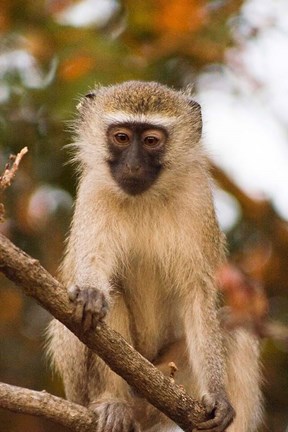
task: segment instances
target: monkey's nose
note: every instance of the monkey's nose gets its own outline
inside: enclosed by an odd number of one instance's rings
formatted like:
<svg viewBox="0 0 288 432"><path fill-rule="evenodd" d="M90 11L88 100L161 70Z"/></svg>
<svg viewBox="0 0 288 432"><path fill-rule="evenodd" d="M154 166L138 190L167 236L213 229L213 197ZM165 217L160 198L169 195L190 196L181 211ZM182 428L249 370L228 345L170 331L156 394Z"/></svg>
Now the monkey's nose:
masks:
<svg viewBox="0 0 288 432"><path fill-rule="evenodd" d="M126 163L126 167L129 171L131 174L135 174L139 172L141 168L141 164L129 165L131 164Z"/></svg>

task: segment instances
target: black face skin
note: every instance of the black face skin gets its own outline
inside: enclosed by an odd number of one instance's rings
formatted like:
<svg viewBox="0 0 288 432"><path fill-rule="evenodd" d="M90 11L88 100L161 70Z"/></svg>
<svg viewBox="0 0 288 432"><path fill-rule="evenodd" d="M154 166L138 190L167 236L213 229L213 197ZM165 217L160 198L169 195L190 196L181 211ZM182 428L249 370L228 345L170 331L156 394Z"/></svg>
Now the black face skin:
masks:
<svg viewBox="0 0 288 432"><path fill-rule="evenodd" d="M161 171L163 162L162 161L166 143L168 138L168 132L163 128L145 123L117 123L109 127L107 134L108 146L110 154L108 162L112 176L120 187L127 193L131 195L136 195L145 192L157 179Z"/></svg>

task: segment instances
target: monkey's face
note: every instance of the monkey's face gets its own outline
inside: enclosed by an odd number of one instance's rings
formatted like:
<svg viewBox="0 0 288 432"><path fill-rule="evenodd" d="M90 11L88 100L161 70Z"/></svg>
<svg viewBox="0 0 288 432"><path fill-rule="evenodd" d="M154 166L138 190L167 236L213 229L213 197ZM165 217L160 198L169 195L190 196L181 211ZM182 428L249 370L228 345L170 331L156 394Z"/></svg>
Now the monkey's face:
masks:
<svg viewBox="0 0 288 432"><path fill-rule="evenodd" d="M131 195L141 194L150 188L157 179L161 172L163 163L163 157L168 137L168 133L166 129L152 124L132 122L134 123L118 123L110 125L107 131L107 137L109 153L108 162L111 174L114 179L123 191Z"/></svg>
<svg viewBox="0 0 288 432"><path fill-rule="evenodd" d="M78 107L79 115L74 125L76 139L74 147L77 151L73 160L81 162L80 168L94 180L95 186L117 194L126 198L140 195L139 199L145 199L148 195L157 199L170 196L172 191L185 184L179 180L185 179L204 158L200 142L202 126L201 111L199 104L192 100L190 96L157 83L149 82L131 81L107 87L99 87L82 99Z"/></svg>

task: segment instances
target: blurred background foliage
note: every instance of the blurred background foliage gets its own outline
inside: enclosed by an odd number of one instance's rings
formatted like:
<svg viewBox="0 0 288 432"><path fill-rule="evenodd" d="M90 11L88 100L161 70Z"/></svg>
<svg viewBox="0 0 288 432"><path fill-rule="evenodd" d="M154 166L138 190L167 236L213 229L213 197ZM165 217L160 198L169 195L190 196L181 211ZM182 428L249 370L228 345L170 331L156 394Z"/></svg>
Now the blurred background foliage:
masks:
<svg viewBox="0 0 288 432"><path fill-rule="evenodd" d="M78 99L97 83L108 84L131 79L156 80L178 88L195 82L195 98L202 103L204 120L204 143L212 153L215 177L221 187L215 189L215 197L220 221L228 236L231 260L263 285L269 298L271 317L288 324L288 231L287 156L288 152L287 131L288 124L287 93L288 12L286 0L170 0L82 0L40 0L36 2L21 0L2 0L0 8L0 167L2 172L11 152L15 154L26 145L29 149L12 186L5 194L6 218L0 230L28 253L39 259L48 270L55 274L63 251L63 242L69 226L75 189L75 178L72 167L66 164L69 156L63 148L70 140L67 121L72 119ZM49 315L1 276L0 305L0 380L15 385L62 394L61 384L51 376L43 353L45 328ZM266 425L262 431L283 432L288 430L288 346L269 339L263 341L263 354L266 406ZM59 427L39 418L15 414L0 410L0 429L4 431L60 431Z"/></svg>

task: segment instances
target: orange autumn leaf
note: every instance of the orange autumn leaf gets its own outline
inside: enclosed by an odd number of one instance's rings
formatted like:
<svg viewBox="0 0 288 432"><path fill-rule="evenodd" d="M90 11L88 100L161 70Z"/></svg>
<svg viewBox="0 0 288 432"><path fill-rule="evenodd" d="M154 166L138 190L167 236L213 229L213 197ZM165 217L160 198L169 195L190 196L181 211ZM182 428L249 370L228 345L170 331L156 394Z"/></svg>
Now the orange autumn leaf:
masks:
<svg viewBox="0 0 288 432"><path fill-rule="evenodd" d="M154 17L155 23L155 27L162 32L169 33L181 33L197 31L205 24L207 14L205 6L206 2L202 0L182 0L180 3L179 0L175 0L168 2L164 0L159 0L157 11Z"/></svg>
<svg viewBox="0 0 288 432"><path fill-rule="evenodd" d="M62 62L59 71L59 76L66 81L72 81L77 79L81 77L89 72L94 68L95 64L95 59L89 56L83 55L79 55L72 58L70 58Z"/></svg>

